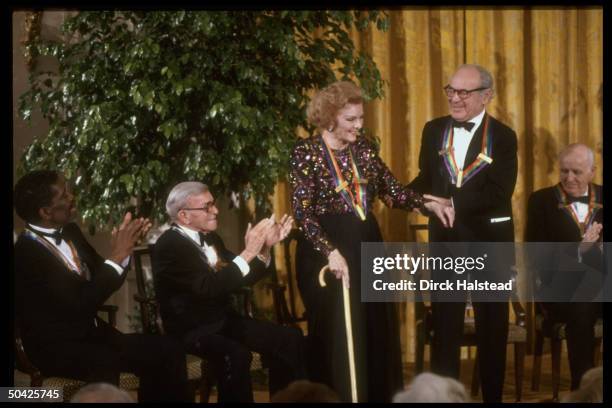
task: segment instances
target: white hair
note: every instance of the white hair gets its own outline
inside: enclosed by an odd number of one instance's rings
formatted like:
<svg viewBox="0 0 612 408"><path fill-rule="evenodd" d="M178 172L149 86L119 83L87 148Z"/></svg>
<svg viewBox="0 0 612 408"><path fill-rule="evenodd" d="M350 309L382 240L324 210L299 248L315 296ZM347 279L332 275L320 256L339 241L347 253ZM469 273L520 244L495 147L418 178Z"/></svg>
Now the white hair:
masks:
<svg viewBox="0 0 612 408"><path fill-rule="evenodd" d="M122 390L111 384L105 383L92 383L83 387L71 398L70 403L77 403L100 402L106 402L113 403L117 402L122 403L132 403L136 402L132 398L126 391Z"/></svg>
<svg viewBox="0 0 612 408"><path fill-rule="evenodd" d="M173 187L168 196L166 203L166 211L170 218L174 221L177 219L179 211L187 205L187 200L192 196L208 192L209 191L208 186L200 182L192 181L185 182L182 182Z"/></svg>
<svg viewBox="0 0 612 408"><path fill-rule="evenodd" d="M599 366L591 369L584 373L581 379L580 384L578 389L572 392L564 398L562 402L568 402L603 403L603 367Z"/></svg>
<svg viewBox="0 0 612 408"><path fill-rule="evenodd" d="M494 88L494 82L492 74L488 70L482 66L477 64L461 64L455 72L459 71L461 69L474 69L479 72L480 80L480 87L485 88L490 89L491 93L491 96L493 96L495 91ZM478 93L482 94L487 90L485 89Z"/></svg>
<svg viewBox="0 0 612 408"><path fill-rule="evenodd" d="M572 143L565 147L559 154L559 160L562 160L566 156L571 153L582 150L586 153L588 162L590 168L593 168L595 164L593 151L590 147L585 144L581 143Z"/></svg>
<svg viewBox="0 0 612 408"><path fill-rule="evenodd" d="M468 402L468 397L464 385L452 378L444 377L431 373L422 373L415 377L408 389L397 393L393 398L393 403L436 402Z"/></svg>

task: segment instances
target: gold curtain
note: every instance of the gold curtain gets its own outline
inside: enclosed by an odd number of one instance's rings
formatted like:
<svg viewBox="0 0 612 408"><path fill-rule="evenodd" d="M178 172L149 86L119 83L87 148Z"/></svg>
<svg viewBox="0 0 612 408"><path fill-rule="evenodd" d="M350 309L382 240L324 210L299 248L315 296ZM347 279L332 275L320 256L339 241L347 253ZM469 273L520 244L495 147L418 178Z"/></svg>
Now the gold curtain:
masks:
<svg viewBox="0 0 612 408"><path fill-rule="evenodd" d="M422 128L429 119L448 114L447 103L442 88L460 63L477 63L490 70L495 80L496 96L487 108L489 112L516 131L519 145L519 174L513 198L513 208L517 241L522 241L527 200L532 191L554 184L558 181L557 154L562 147L573 142L582 142L594 148L597 167L596 182L602 183L603 12L601 8L493 8L407 8L389 11L390 28L385 34L373 29L364 33L352 31L352 37L358 48L371 54L387 84L385 98L366 105L365 126L381 139L381 157L401 183L410 182L417 174ZM386 241L412 241L417 238L410 231L410 224L426 222L423 217L397 210L390 210L378 202L374 210ZM402 339L405 361L414 360L414 312L410 305L402 306ZM280 182L273 197L276 214L290 213L289 190L285 182ZM280 280L286 277L281 248L276 253Z"/></svg>

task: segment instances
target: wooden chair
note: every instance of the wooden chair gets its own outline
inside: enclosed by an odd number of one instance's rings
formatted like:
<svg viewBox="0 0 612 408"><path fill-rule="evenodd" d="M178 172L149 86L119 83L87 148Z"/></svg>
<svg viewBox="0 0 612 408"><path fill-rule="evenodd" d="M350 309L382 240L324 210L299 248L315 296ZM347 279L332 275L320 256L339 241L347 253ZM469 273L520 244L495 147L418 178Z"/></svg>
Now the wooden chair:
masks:
<svg viewBox="0 0 612 408"><path fill-rule="evenodd" d="M28 375L30 379L30 387L40 387L61 388L63 391L63 398L64 402L68 402L72 397L87 382L65 377L57 377L53 376L49 377L44 376L41 372L30 360L23 345L18 321L15 321L14 330L14 346L16 358L16 369ZM135 374L129 373L120 373L119 386L122 390L131 391L137 391L139 387L139 379ZM119 307L112 305L104 305L98 310L107 314L108 323L115 327L116 324L116 313Z"/></svg>
<svg viewBox="0 0 612 408"><path fill-rule="evenodd" d="M509 324L508 338L507 343L514 345L515 381L515 394L517 403L522 397L522 385L524 374L524 361L527 343L526 314L522 306L514 294L511 303L516 317L515 321ZM431 307L422 303L417 303L416 320L416 374L423 372L424 366L424 354L426 345L431 345L433 335L433 331L431 321ZM473 317L466 313L463 336L461 346L471 347L476 346L475 322ZM478 353L476 350L476 355L472 377L471 392L471 396L477 396L480 384L479 372L478 365Z"/></svg>
<svg viewBox="0 0 612 408"><path fill-rule="evenodd" d="M143 333L165 335L163 324L159 310L159 304L156 299L152 275L150 267L144 265L146 259L150 259L150 255L154 245L136 248L133 253L138 293L134 294L134 298L139 304ZM198 389L200 393L200 402L204 403L209 401L211 389L216 380L207 359L187 353L186 356L188 379L194 393ZM253 317L254 305L250 288L243 288L238 295L237 301L241 305L237 308L246 316ZM260 354L252 352L251 371L258 371L265 368Z"/></svg>
<svg viewBox="0 0 612 408"><path fill-rule="evenodd" d="M299 233L299 229L293 229L283 242L285 267L287 272L286 283L282 282L278 282L268 286L273 292L273 299L276 319L279 324L297 326L299 323L307 321L306 313L304 312L301 316L296 313L296 303L297 295L294 289L295 276L291 254L291 243L296 241ZM285 295L288 288L289 300L287 301Z"/></svg>
<svg viewBox="0 0 612 408"><path fill-rule="evenodd" d="M562 347L562 343L566 338L566 323L553 323L547 319L547 315L543 309L541 304L532 299L531 305L533 306L534 334L533 370L531 387L532 391L539 391L540 385L542 357L545 339L549 339L550 343L552 366L552 379L553 399L554 403L559 401L560 376L561 367ZM599 317L596 321L594 328L595 341L594 364L596 366L601 363L601 349L603 337L603 319ZM531 286L529 292L533 294L538 285L537 280L539 279L537 273L530 273L531 279L529 283Z"/></svg>
<svg viewBox="0 0 612 408"><path fill-rule="evenodd" d="M526 313L518 298L517 294L513 292L511 296L511 303L515 316L515 321L509 324L507 344L514 344L515 380L515 393L516 401L520 401L522 397L522 386L524 374L524 361L527 342ZM424 361L425 345L431 345L433 335L431 307L423 302L415 302L416 332L416 374L422 373L424 369ZM463 336L461 346L476 347L476 334L474 317L470 313L466 313ZM471 387L471 396L477 396L480 385L478 362L478 351L476 351ZM427 224L415 224L410 226L416 237L416 231L428 229Z"/></svg>
<svg viewBox="0 0 612 408"><path fill-rule="evenodd" d="M541 374L541 365L544 341L546 338L550 340L552 365L552 379L553 399L554 403L559 401L560 376L561 367L562 347L562 343L566 338L566 323L550 323L541 309L538 304L535 304L535 341L533 362L532 391L539 391ZM601 348L603 337L603 318L598 318L594 328L596 343L594 357L594 365L601 365Z"/></svg>

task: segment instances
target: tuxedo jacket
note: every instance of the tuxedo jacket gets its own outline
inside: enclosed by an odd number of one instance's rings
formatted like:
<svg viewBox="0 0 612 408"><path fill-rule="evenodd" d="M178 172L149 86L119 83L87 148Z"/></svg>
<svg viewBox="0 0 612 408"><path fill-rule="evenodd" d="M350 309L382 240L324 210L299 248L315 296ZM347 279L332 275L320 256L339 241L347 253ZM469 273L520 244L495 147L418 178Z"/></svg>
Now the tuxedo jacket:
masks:
<svg viewBox="0 0 612 408"><path fill-rule="evenodd" d="M122 284L127 273L120 274L103 259L87 241L76 224L70 223L63 228L64 237L73 243L81 263L89 269L90 279L82 277L70 269L44 245L22 233L14 246L15 266L15 296L16 314L26 349L34 350L64 342L87 341L94 334L107 331L111 328L100 320L94 323L98 309Z"/></svg>
<svg viewBox="0 0 612 408"><path fill-rule="evenodd" d="M170 228L162 234L154 246L152 253L152 267L156 294L160 307L160 312L166 332L186 338L219 332L226 319L239 316L238 312L232 307L230 294L241 287L253 284L264 276L266 272L265 264L256 258L249 263L250 271L244 278L237 264L232 261L236 256L226 248L221 238L215 233L209 233L212 245L215 249L222 264L216 271L210 266L198 246L188 237Z"/></svg>
<svg viewBox="0 0 612 408"><path fill-rule="evenodd" d="M528 215L525 236L525 242L554 242L579 243L582 239L580 228L571 215L561 193L560 185L536 190L530 196L528 202ZM584 278L584 272L569 273L568 269L567 260L573 258L577 258L578 244L559 248L565 253L556 255L552 254L546 255L539 253L538 259L547 262L540 269L539 277L544 285L555 285L556 290L561 290L560 285L565 286L568 291L574 290L580 283L580 278ZM602 186L595 184L589 184L589 196L594 195L595 208L593 210L592 222L603 223ZM595 246L582 256L582 263L596 270L603 271L603 260L600 252ZM563 276L559 276L558 270L563 270ZM559 262L566 264L559 266Z"/></svg>
<svg viewBox="0 0 612 408"><path fill-rule="evenodd" d="M489 130L492 137L490 158L494 159L459 188L452 183L442 155L444 132L452 120L451 115L435 119L425 124L422 134L421 148L419 158L419 174L408 186L422 194L426 193L447 198L452 198L456 216L453 228L446 230L435 216L429 216L429 242L514 242L514 231L511 200L517 177L517 137L513 130L486 113L469 145L465 160L465 168L474 161L480 153L484 134L483 129L487 116L489 120ZM508 221L490 222L503 217L511 217Z"/></svg>

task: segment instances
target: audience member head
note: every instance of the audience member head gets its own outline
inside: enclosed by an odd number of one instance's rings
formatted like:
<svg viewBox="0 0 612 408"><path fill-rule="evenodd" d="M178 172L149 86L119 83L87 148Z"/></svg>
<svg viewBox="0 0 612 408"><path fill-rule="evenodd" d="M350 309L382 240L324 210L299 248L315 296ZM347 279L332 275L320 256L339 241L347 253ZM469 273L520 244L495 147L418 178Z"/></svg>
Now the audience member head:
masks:
<svg viewBox="0 0 612 408"><path fill-rule="evenodd" d="M424 402L467 402L468 398L464 385L454 379L448 377L444 377L431 373L422 373L415 377L409 387L405 390L397 393L393 398L393 402L407 403Z"/></svg>
<svg viewBox="0 0 612 408"><path fill-rule="evenodd" d="M27 222L39 225L43 227L58 228L70 221L75 210L74 203L74 198L63 176L59 172L48 170L40 170L28 173L19 179L14 188L14 203L16 212L20 218Z"/></svg>
<svg viewBox="0 0 612 408"><path fill-rule="evenodd" d="M166 202L166 211L172 221L178 224L200 232L208 232L216 230L218 224L217 219L218 210L215 204L214 198L205 184L193 181L178 183L170 192Z"/></svg>
<svg viewBox="0 0 612 408"><path fill-rule="evenodd" d="M594 155L592 150L584 144L580 143L573 143L564 148L559 155L560 183L566 194L573 197L578 197L587 192L589 183L593 180L595 173Z"/></svg>
<svg viewBox="0 0 612 408"><path fill-rule="evenodd" d="M591 403L603 403L603 367L599 366L589 370L582 376L579 387L578 389L572 392L564 398L562 402Z"/></svg>
<svg viewBox="0 0 612 408"><path fill-rule="evenodd" d="M305 380L291 382L285 389L279 391L273 395L270 402L276 403L287 402L309 403L318 402L340 402L338 395L330 388L326 385Z"/></svg>
<svg viewBox="0 0 612 408"><path fill-rule="evenodd" d="M72 398L69 402L76 403L133 403L135 402L127 392L118 388L112 384L104 383L92 383L81 388Z"/></svg>

